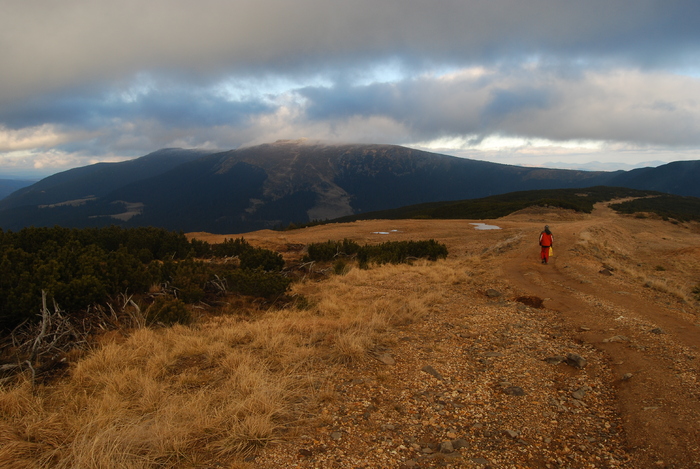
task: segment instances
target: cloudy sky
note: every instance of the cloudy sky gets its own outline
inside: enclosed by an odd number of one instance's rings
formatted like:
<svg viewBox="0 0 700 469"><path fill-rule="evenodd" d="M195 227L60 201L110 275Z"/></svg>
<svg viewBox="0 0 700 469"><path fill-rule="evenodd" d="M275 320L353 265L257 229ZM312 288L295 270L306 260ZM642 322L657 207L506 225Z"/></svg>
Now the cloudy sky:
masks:
<svg viewBox="0 0 700 469"><path fill-rule="evenodd" d="M44 175L100 161L122 161L165 147L229 149L281 139L309 138L313 140L398 144L477 159L515 164L610 162L630 164L700 158L700 3L696 0L265 0L36 0L0 0L0 175Z"/></svg>

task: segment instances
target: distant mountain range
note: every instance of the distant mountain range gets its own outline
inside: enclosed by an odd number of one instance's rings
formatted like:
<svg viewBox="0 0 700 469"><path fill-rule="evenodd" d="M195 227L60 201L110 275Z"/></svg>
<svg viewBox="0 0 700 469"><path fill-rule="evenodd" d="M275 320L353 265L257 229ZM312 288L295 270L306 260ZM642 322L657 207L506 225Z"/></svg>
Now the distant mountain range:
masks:
<svg viewBox="0 0 700 469"><path fill-rule="evenodd" d="M123 226L155 226L184 231L204 231L230 234L339 217L430 202L471 199L518 191L599 186L619 186L700 197L700 161L678 162L657 167L613 172L596 172L522 167L465 159L389 145L339 145L311 144L301 141L279 141L275 143L223 152L209 153L191 150L165 149L128 162L96 164L56 174L15 192L0 202L0 228L15 231L26 226L52 226L85 227L115 224Z"/></svg>

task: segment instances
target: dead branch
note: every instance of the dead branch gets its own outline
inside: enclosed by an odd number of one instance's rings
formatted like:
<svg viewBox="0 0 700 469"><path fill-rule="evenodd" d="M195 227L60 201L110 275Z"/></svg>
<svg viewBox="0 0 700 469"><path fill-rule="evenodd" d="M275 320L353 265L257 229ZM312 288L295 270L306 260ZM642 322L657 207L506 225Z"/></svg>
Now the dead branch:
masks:
<svg viewBox="0 0 700 469"><path fill-rule="evenodd" d="M42 317L41 328L39 333L36 337L29 356L27 362L30 366L35 361L37 357L39 352L39 348L43 339L46 334L46 331L50 324L51 315L48 309L46 302L46 292L42 289Z"/></svg>

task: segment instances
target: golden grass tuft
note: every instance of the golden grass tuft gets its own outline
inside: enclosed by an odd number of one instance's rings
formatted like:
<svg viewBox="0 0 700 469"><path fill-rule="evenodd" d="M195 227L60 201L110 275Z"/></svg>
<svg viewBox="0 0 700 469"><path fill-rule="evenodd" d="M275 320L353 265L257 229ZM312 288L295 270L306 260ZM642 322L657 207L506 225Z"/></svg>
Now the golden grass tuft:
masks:
<svg viewBox="0 0 700 469"><path fill-rule="evenodd" d="M302 419L298 405L331 400L333 392L319 384L332 369L366 359L370 351L388 341L386 332L418 320L440 304L445 288L469 281L463 265L441 261L436 263L418 262L414 265L387 265L368 270L352 269L342 276L334 276L322 283L305 282L295 285L293 293L308 298L308 308L273 309L256 317L229 315L215 316L194 326L177 325L166 329L135 329L125 340L98 345L73 365L68 378L33 390L28 383L0 389L0 467L96 468L101 467L141 468L154 467L201 467L224 459L229 463L278 438L279 429Z"/></svg>

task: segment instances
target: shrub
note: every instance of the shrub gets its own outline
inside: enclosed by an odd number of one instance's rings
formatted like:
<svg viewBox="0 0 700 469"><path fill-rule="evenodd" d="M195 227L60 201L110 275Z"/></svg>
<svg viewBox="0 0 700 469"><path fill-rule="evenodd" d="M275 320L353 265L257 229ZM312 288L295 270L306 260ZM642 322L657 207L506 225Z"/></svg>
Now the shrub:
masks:
<svg viewBox="0 0 700 469"><path fill-rule="evenodd" d="M253 270L259 268L266 271L281 271L284 267L284 260L280 254L266 249L258 248L250 248L239 255L240 263L240 267L243 269L249 269Z"/></svg>
<svg viewBox="0 0 700 469"><path fill-rule="evenodd" d="M149 325L158 324L169 326L176 324L181 324L186 325L191 323L193 319L191 312L181 300L164 296L156 299L146 312L146 319Z"/></svg>
<svg viewBox="0 0 700 469"><path fill-rule="evenodd" d="M243 238L238 238L236 239L225 239L223 243L216 244L212 248L212 252L215 256L220 257L231 257L240 256L244 252L252 248Z"/></svg>
<svg viewBox="0 0 700 469"><path fill-rule="evenodd" d="M362 248L355 242L346 238L341 242L330 240L324 243L313 243L309 245L307 249L308 251L306 258L307 261L317 261L321 262L330 261L339 256L352 256L357 254Z"/></svg>
<svg viewBox="0 0 700 469"><path fill-rule="evenodd" d="M340 259L339 259L334 263L333 268L333 270L336 275L345 275L349 270L349 268L347 264L344 260Z"/></svg>
<svg viewBox="0 0 700 469"><path fill-rule="evenodd" d="M230 290L237 293L248 296L253 296L265 298L270 298L284 294L292 281L277 272L267 272L261 269L236 269L224 274Z"/></svg>
<svg viewBox="0 0 700 469"><path fill-rule="evenodd" d="M425 258L434 261L440 258L445 258L448 252L446 246L431 239L427 241L410 241L388 242L373 246L364 246L357 255L361 266L367 265L370 262L375 262L380 264L387 263L401 263L405 262L411 258Z"/></svg>

